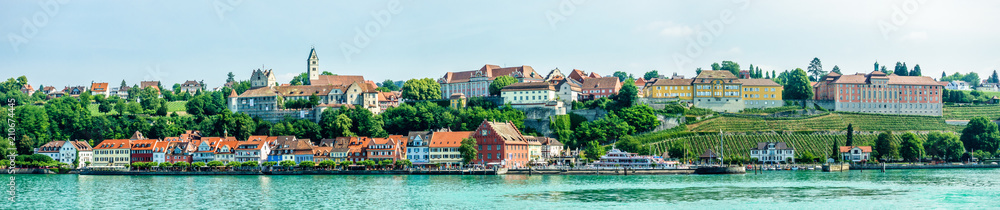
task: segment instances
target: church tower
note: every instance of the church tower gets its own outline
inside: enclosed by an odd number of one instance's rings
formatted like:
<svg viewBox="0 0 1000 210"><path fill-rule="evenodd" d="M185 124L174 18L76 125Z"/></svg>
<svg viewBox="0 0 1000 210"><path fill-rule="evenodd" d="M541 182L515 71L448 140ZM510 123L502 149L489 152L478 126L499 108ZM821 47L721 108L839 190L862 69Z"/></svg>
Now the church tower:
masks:
<svg viewBox="0 0 1000 210"><path fill-rule="evenodd" d="M318 57L316 53L315 48L312 48L307 62L308 70L307 68L308 78L310 80L317 80L319 75L318 66Z"/></svg>

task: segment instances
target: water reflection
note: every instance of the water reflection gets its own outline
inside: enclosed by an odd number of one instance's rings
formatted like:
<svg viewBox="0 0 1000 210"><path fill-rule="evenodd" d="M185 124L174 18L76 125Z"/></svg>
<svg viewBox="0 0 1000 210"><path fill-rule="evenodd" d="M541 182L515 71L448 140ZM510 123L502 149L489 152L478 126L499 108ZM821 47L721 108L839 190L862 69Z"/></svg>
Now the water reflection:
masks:
<svg viewBox="0 0 1000 210"><path fill-rule="evenodd" d="M696 187L653 189L588 189L565 191L549 191L538 193L531 193L512 195L508 197L524 200L533 200L557 202L666 202L670 203L685 202L735 200L775 199L789 202L812 201L819 199L838 199L852 197L847 199L861 199L875 197L902 195L910 191L906 190L882 189L869 189L845 187L769 187L765 188L757 187Z"/></svg>

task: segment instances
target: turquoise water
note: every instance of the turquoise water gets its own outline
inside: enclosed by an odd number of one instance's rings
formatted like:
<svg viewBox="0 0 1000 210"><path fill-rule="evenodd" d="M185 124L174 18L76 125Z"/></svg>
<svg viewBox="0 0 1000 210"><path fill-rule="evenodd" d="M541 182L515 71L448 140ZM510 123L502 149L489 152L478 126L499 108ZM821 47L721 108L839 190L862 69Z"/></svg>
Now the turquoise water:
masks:
<svg viewBox="0 0 1000 210"><path fill-rule="evenodd" d="M235 209L484 209L488 209L651 208L709 209L760 208L769 209L782 208L843 209L857 207L866 209L947 208L981 209L986 208L1000 208L1000 169L951 169L947 170L891 170L884 174L876 171L829 173L806 171L788 171L768 172L762 175L672 175L650 176L538 176L515 175L495 176L413 176L391 175L351 176L104 176L70 175L15 175L17 187L16 203L3 202L0 209L191 209ZM5 184L11 175L0 175ZM9 193L3 192L5 201Z"/></svg>

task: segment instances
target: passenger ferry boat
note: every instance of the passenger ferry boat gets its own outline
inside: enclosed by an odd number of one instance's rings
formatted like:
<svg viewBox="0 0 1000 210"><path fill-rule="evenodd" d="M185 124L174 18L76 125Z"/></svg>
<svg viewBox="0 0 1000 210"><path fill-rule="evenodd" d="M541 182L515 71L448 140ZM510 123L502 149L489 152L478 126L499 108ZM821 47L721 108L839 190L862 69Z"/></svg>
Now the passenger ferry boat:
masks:
<svg viewBox="0 0 1000 210"><path fill-rule="evenodd" d="M652 165L656 163L656 169L677 169L679 162L674 160L665 160L659 156L641 156L636 153L630 153L618 150L619 149L612 149L605 155L601 157L599 161L594 161L593 166L600 168L620 168L624 167L631 168L653 168Z"/></svg>

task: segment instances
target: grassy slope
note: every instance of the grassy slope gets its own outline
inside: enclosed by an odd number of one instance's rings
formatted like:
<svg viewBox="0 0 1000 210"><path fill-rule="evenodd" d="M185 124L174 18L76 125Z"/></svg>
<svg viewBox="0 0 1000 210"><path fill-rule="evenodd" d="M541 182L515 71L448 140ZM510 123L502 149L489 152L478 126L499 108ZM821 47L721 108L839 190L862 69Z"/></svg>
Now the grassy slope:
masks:
<svg viewBox="0 0 1000 210"><path fill-rule="evenodd" d="M800 153L807 151L818 156L822 156L829 153L832 149L833 141L837 141L837 145L841 146L845 145L846 139L846 135L842 134L820 135L814 134L793 134L789 135L775 134L761 134L759 135L728 135L724 136L723 140L725 147L723 151L727 156L734 155L745 158L749 158L749 149L755 146L757 142L786 142ZM668 143L676 141L680 142L699 155L708 149L712 149L717 150L719 143L719 135L701 135L697 136L691 136L669 139L649 144L655 154L660 154L668 148ZM877 135L873 134L856 134L854 137L854 145L865 145L869 146L873 145ZM894 135L893 141L900 143L899 135ZM922 138L926 138L926 134L917 134Z"/></svg>
<svg viewBox="0 0 1000 210"><path fill-rule="evenodd" d="M175 101L173 102L167 102L168 113L176 112L180 115L186 115L186 101ZM102 116L106 114L104 113L99 112L98 108L99 104L90 104L87 108L91 111L91 115L96 116ZM118 114L116 110L111 109L113 110L107 113L107 114L114 115Z"/></svg>
<svg viewBox="0 0 1000 210"><path fill-rule="evenodd" d="M854 129L858 131L932 131L936 130L945 131L959 131L962 127L945 124L942 117L911 116L901 115L880 115L845 113L830 113L832 114L800 119L772 119L745 117L735 117L723 116L696 123L687 127L692 131L701 132L717 132L721 129L726 132L789 131L844 131L849 123L854 125Z"/></svg>
<svg viewBox="0 0 1000 210"><path fill-rule="evenodd" d="M980 116L984 116L988 118L993 120L1000 119L1000 105L984 105L982 106L946 106L943 108L944 118L947 120L970 120L974 117Z"/></svg>

